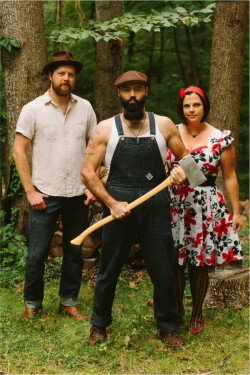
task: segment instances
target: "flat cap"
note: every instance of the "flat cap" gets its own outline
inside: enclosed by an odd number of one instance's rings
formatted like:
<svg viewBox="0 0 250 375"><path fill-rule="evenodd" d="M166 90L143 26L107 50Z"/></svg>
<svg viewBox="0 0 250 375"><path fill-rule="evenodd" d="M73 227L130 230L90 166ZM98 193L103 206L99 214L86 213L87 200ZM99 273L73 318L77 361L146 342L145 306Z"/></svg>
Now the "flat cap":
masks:
<svg viewBox="0 0 250 375"><path fill-rule="evenodd" d="M115 86L119 86L126 83L133 82L137 82L146 84L148 83L148 79L146 75L140 72L133 70L131 70L124 73L117 78L115 82Z"/></svg>

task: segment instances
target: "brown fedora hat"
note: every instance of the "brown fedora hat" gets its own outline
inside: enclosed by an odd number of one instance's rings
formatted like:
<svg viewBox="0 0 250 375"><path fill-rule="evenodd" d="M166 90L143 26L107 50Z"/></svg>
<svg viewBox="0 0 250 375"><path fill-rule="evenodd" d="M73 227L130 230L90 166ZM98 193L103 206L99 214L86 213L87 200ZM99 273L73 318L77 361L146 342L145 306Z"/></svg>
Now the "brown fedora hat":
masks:
<svg viewBox="0 0 250 375"><path fill-rule="evenodd" d="M71 65L75 67L76 71L76 73L78 73L82 70L83 66L80 62L73 60L73 56L70 52L65 50L63 50L52 53L50 57L50 62L43 67L43 72L47 74L48 74L49 71L53 70L57 67L61 65Z"/></svg>

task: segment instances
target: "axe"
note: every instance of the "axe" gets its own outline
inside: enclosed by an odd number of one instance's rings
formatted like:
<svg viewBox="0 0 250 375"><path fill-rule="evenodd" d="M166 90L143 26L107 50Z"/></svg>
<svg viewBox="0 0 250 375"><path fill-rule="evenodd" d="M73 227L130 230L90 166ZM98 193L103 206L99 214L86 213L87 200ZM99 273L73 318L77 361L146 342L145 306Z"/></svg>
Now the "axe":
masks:
<svg viewBox="0 0 250 375"><path fill-rule="evenodd" d="M141 204L150 198L158 193L169 185L171 181L169 176L168 178L151 190L132 202L125 207L129 210L129 211ZM78 236L72 240L71 239L71 244L76 245L80 245L87 236L96 230L105 225L111 222L116 219L114 216L110 215L105 218L94 224L88 228Z"/></svg>
<svg viewBox="0 0 250 375"><path fill-rule="evenodd" d="M183 158L179 161L179 165L183 168L189 181L190 187L195 187L201 184L207 180L192 157L189 154ZM165 188L172 182L169 176L168 178L154 188L137 199L126 206L129 211L141 204L155 195ZM116 219L114 216L110 215L105 218L94 224L88 228L78 236L72 240L71 239L71 244L76 245L80 245L86 237L94 231Z"/></svg>

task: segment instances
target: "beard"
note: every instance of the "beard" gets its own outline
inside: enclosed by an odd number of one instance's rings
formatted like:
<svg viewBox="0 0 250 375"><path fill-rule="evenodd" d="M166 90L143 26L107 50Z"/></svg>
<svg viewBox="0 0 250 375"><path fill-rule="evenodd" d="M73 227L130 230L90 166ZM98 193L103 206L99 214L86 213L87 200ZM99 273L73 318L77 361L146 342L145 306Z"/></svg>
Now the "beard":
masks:
<svg viewBox="0 0 250 375"><path fill-rule="evenodd" d="M144 108L146 100L146 95L145 95L139 100L138 100L133 97L128 100L123 99L121 95L120 98L121 104L124 110L124 118L131 121L136 120L141 120L144 116ZM135 103L131 103L131 100L135 101L133 102Z"/></svg>
<svg viewBox="0 0 250 375"><path fill-rule="evenodd" d="M67 96L72 92L73 88L68 82L68 84L58 85L56 85L52 80L51 85L52 83L52 87L56 94L60 96Z"/></svg>

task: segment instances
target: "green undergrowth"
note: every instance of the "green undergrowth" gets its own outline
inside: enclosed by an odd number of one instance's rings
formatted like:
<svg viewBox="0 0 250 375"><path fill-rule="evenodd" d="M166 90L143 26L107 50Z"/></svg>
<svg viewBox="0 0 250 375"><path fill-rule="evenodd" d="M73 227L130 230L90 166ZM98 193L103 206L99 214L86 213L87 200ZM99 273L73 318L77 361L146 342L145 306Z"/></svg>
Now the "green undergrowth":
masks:
<svg viewBox="0 0 250 375"><path fill-rule="evenodd" d="M113 311L113 324L108 330L108 342L94 347L88 346L86 342L89 334L90 325L88 319L81 322L72 320L66 316L58 314L58 298L59 278L51 270L47 274L43 315L33 320L24 320L20 319L23 308L22 298L23 282L19 282L15 285L2 287L0 293L0 374L61 374L207 374L249 374L248 307L238 310L230 308L205 308L205 315L206 328L201 335L191 335L188 331L188 324L191 312L191 297L189 287L185 294L186 315L179 331L185 342L183 348L174 350L165 347L157 337L153 314L153 309L150 302L152 298L152 285L145 271L133 272L127 265L123 270L118 285ZM79 306L84 313L90 315L92 307L94 280L85 278L80 291ZM248 248L248 231L246 227L241 234L242 241L246 256ZM248 255L244 261L244 265L248 265Z"/></svg>
<svg viewBox="0 0 250 375"><path fill-rule="evenodd" d="M165 347L157 337L154 324L153 309L148 302L152 297L152 287L147 274L136 274L132 275L129 269L125 267L118 285L113 311L114 317L113 325L108 329L109 337L107 343L93 348L86 344L89 332L89 324L88 319L82 322L76 321L58 313L58 302L57 297L58 281L51 281L46 284L46 289L43 315L33 320L25 320L19 319L23 309L22 298L22 284L10 291L6 289L2 290L0 301L0 327L1 331L0 374L161 374L248 374L248 308L240 310L211 308L205 309L206 319L206 330L200 335L195 336L188 333L188 322L191 310L191 297L188 290L184 299L187 311L184 323L179 331L185 342L184 348L172 350ZM83 282L80 294L79 307L87 314L91 313L93 294L93 281Z"/></svg>

